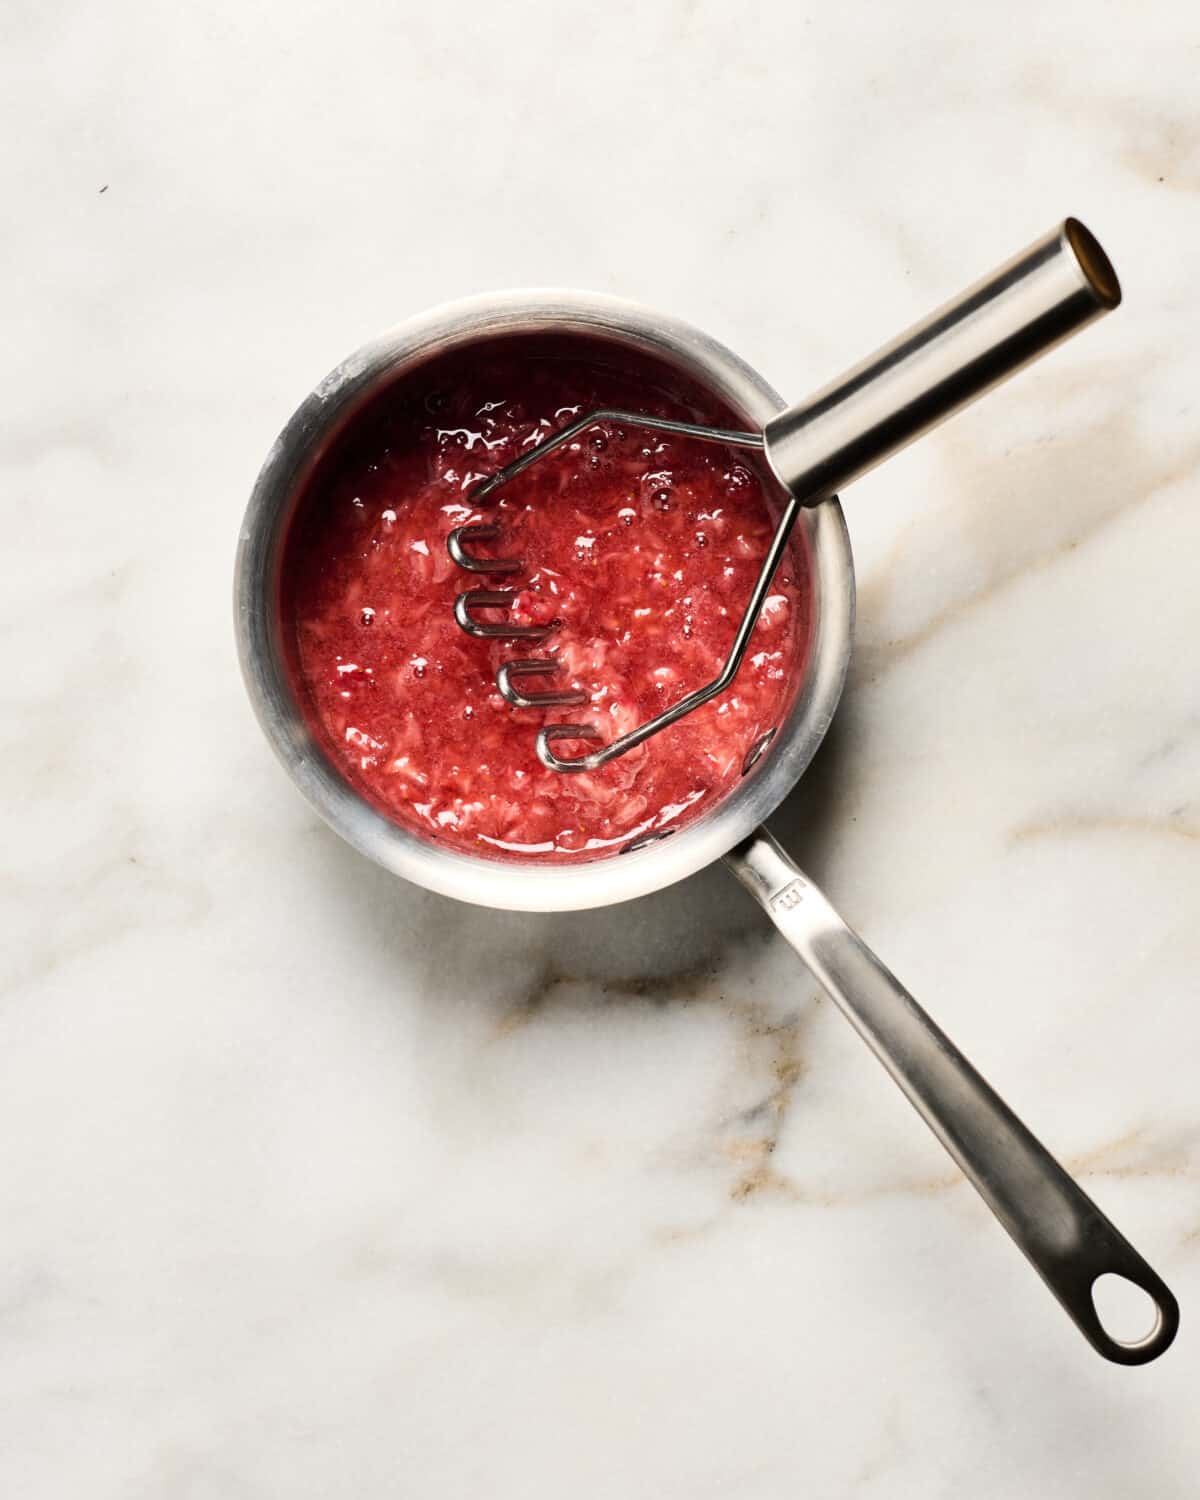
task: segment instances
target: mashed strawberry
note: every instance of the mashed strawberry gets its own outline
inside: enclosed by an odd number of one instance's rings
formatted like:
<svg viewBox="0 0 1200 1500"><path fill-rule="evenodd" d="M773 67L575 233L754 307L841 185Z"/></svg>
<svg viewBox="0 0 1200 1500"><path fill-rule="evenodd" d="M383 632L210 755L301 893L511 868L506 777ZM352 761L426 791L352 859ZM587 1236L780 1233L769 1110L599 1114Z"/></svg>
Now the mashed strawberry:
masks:
<svg viewBox="0 0 1200 1500"><path fill-rule="evenodd" d="M512 343L487 357L438 362L387 391L336 445L306 492L286 561L285 613L296 671L315 729L347 780L390 817L430 838L469 853L542 860L592 858L705 811L737 782L749 747L785 715L808 628L808 600L802 556L784 558L735 685L717 700L597 772L565 775L544 769L533 749L540 724L564 720L595 723L606 742L663 709L719 672L772 533L777 494L746 452L605 421L506 486L481 509L472 504L471 487L583 411L606 405L730 426L728 415L649 369L610 368L611 351ZM545 642L474 639L459 629L452 610L459 591L477 587L512 590L514 623L553 624ZM526 690L575 687L589 695L585 706L536 711L510 707L494 686L497 667L514 658L550 655L561 665L554 678L523 678ZM458 569L445 549L451 529L481 519L500 523L500 538L470 547L478 555L522 559L519 572L483 576ZM590 748L559 742L562 755Z"/></svg>

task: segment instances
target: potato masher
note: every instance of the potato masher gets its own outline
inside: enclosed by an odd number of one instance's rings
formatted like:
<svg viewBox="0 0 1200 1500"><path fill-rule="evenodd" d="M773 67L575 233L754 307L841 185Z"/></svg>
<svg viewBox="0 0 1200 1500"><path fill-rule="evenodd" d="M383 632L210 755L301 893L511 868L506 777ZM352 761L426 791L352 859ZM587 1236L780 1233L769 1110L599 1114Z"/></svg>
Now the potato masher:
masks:
<svg viewBox="0 0 1200 1500"><path fill-rule="evenodd" d="M482 507L502 487L597 424L609 422L761 451L788 496L721 671L714 679L602 747L575 757L559 757L554 742L596 740L600 734L591 723L548 723L538 733L535 749L544 766L559 772L591 772L631 750L725 691L733 682L746 653L763 604L802 507L816 506L1019 369L1119 304L1122 293L1113 267L1095 237L1077 219L1069 218L1025 250L804 401L781 412L757 432L726 430L622 410L599 409L578 417L473 487L467 498ZM479 588L462 591L455 601L455 616L462 630L479 637L543 641L554 627L480 620L476 609L507 610L516 596L512 591ZM497 674L497 688L515 708L581 704L587 695L574 689L522 692L513 678L554 674L559 663L550 656L504 662ZM479 522L454 528L446 543L456 565L474 573L506 574L521 569L521 560L477 556L466 544L500 537L496 523Z"/></svg>

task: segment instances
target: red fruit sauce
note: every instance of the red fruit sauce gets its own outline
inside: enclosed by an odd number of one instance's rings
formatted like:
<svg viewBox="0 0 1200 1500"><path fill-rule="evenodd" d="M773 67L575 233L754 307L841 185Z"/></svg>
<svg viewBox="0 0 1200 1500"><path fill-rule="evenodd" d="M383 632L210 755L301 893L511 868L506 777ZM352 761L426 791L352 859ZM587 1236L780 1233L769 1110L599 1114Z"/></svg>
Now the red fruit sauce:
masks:
<svg viewBox="0 0 1200 1500"><path fill-rule="evenodd" d="M319 739L348 782L391 819L438 843L470 854L522 860L574 861L616 852L631 840L690 820L712 808L739 780L748 750L787 713L807 642L810 603L802 542L782 561L741 670L727 693L596 773L562 774L543 768L534 749L543 722L592 722L607 742L668 706L719 672L773 531L781 494L748 451L605 422L506 485L482 509L471 505L472 486L589 408L611 406L720 426L743 426L709 397L651 363L599 342L510 340L471 355L446 356L408 375L377 398L336 443L303 496L285 560L284 616L299 688ZM544 642L475 639L462 632L453 615L455 596L469 587L517 590L514 623L559 622ZM582 707L514 709L496 691L495 670L508 659L548 654L563 663L558 675L523 679L527 691L576 686L590 695ZM445 541L452 528L480 519L500 523L499 540L470 546L474 554L523 559L520 573L489 576L465 572L450 561ZM561 741L554 747L563 757L592 750L596 743Z"/></svg>

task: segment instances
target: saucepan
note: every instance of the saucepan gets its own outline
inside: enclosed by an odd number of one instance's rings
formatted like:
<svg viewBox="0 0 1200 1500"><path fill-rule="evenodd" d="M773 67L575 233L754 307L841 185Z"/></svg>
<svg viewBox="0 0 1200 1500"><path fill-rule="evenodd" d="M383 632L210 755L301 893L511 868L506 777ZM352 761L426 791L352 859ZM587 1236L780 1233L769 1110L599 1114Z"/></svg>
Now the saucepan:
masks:
<svg viewBox="0 0 1200 1500"><path fill-rule="evenodd" d="M800 406L787 408L765 380L726 347L684 322L611 297L563 291L511 292L454 303L398 327L351 355L306 398L270 451L249 502L240 538L234 585L240 660L250 697L269 742L312 807L350 844L398 876L458 900L513 910L564 911L624 901L662 889L722 857L898 1083L1094 1348L1109 1360L1131 1365L1151 1361L1170 1345L1180 1320L1176 1300L1158 1275L1036 1139L762 826L796 784L825 736L842 692L852 646L855 570L837 489L1121 300L1119 284L1106 254L1082 224L1069 220ZM701 386L748 426L764 429L766 459L785 492L802 503L792 544L804 550L812 593L812 627L789 712L750 749L737 787L698 820L642 838L603 858L551 866L473 857L439 845L387 819L342 778L316 738L294 684L280 605L284 547L304 489L317 464L362 407L389 384L429 361L519 337L550 334L606 344ZM1147 1293L1157 1312L1153 1329L1137 1341L1118 1340L1103 1327L1092 1292L1097 1279L1110 1274Z"/></svg>

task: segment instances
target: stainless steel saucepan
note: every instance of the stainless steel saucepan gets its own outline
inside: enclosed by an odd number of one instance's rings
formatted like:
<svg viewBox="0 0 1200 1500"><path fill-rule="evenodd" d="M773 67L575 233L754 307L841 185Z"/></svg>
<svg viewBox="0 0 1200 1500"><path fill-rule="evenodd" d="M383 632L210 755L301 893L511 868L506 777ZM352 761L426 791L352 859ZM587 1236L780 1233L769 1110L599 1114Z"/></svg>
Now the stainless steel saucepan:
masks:
<svg viewBox="0 0 1200 1500"><path fill-rule="evenodd" d="M610 297L558 291L500 294L452 304L393 330L344 361L303 403L272 448L253 491L240 536L235 583L237 640L248 691L267 737L299 789L319 814L352 845L397 875L461 901L517 910L569 910L619 902L660 889L723 857L923 1116L1095 1349L1109 1360L1136 1365L1158 1357L1175 1338L1178 1303L1163 1281L1032 1135L761 825L795 785L825 735L841 694L851 650L854 609L854 563L836 490L1121 300L1117 279L1102 248L1078 221L1069 221L803 404L788 409L761 377L722 345L679 321ZM797 528L813 589L812 635L791 710L747 763L739 786L700 820L634 841L611 857L551 867L471 857L436 844L388 820L344 781L311 732L288 671L279 606L284 544L302 492L316 464L366 402L397 378L444 354L536 333L605 342L706 388L745 423L764 428L766 457L778 480L804 505ZM1138 1342L1119 1341L1103 1328L1094 1303L1093 1284L1110 1273L1147 1292L1158 1312L1154 1328Z"/></svg>

